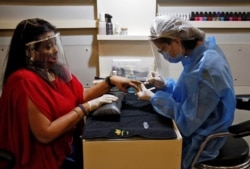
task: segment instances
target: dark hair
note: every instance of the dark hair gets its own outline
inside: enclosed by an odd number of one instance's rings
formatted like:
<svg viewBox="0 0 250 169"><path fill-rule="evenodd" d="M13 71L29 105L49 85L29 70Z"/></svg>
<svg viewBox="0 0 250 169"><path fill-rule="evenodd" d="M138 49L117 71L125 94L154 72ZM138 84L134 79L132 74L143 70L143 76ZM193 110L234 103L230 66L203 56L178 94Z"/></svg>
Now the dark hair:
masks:
<svg viewBox="0 0 250 169"><path fill-rule="evenodd" d="M197 43L197 41L200 41L197 39L193 39L191 40L182 40L181 42L184 48L187 49L191 50L194 49ZM174 39L164 37L160 38L159 38L151 41L158 41L160 43L165 43L169 45L170 45L173 40Z"/></svg>
<svg viewBox="0 0 250 169"><path fill-rule="evenodd" d="M154 40L152 40L153 42L166 43L169 45L171 44L172 40L171 38L162 37Z"/></svg>
<svg viewBox="0 0 250 169"><path fill-rule="evenodd" d="M47 21L39 18L34 18L32 19L27 19L20 22L17 26L12 37L8 53L5 62L7 62L4 74L3 82L3 86L4 85L7 79L12 73L21 68L27 68L26 58L26 54L25 52L26 48L25 44L32 41L38 40L40 36L48 32L54 31L55 33L56 27L51 24Z"/></svg>
<svg viewBox="0 0 250 169"><path fill-rule="evenodd" d="M191 50L194 49L197 44L197 41L200 41L198 39L195 39L191 40L182 40L181 42L185 49Z"/></svg>

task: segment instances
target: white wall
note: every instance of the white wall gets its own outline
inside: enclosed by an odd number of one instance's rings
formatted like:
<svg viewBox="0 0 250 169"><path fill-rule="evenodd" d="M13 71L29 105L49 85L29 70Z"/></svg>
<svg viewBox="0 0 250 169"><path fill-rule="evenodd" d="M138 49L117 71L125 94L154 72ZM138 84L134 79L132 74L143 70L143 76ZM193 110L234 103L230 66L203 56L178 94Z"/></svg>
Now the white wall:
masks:
<svg viewBox="0 0 250 169"><path fill-rule="evenodd" d="M12 33L18 23L22 20L29 18L33 18L37 17L42 18L47 20L57 27L61 34L65 52L68 58L68 61L70 65L71 71L78 76L82 83L87 87L91 85L94 78L98 73L98 54L96 36L96 2L93 0L79 1L81 0L63 1L52 1L32 2L32 0L24 0L21 2L17 1L5 2L0 3L0 64L6 54ZM1 75L0 81L2 77Z"/></svg>
<svg viewBox="0 0 250 169"><path fill-rule="evenodd" d="M98 56L97 58L98 53L97 49L98 47L96 42L92 42L94 41L93 36L87 35L78 35L76 36L69 35L65 36L62 36L62 43L64 47L65 54L66 54L70 69L79 79L84 85L86 87L87 87L91 86L94 79L98 71L97 67L98 65ZM1 68L3 68L2 64L8 50L8 46L10 42L10 37L0 37L0 58ZM1 80L2 80L3 69L0 69L0 73L1 77L0 82L2 84Z"/></svg>
<svg viewBox="0 0 250 169"><path fill-rule="evenodd" d="M6 21L10 20L13 22L9 25L13 28L19 20L29 17L35 17L37 16L46 18L60 24L66 20L66 24L73 27L74 31L62 29L63 33L63 42L67 56L70 57L69 62L73 72L78 75L81 81L87 86L92 83L92 79L98 74L98 57L99 53L98 48L98 44L96 41L96 35L97 31L95 27L90 28L86 28L88 31L84 28L78 29L74 25L70 25L70 20L96 20L100 11L97 11L96 6L96 1L87 0L83 2L79 0L75 3L67 2L59 3L45 2L40 4L32 2L32 0L26 0L26 4L32 4L27 6L23 6L17 3L10 3L6 1L4 5L0 5L0 27L3 26L1 21ZM207 33L207 35L215 35L218 43L222 48L226 54L232 67L234 78L238 80L235 82L235 86L236 94L250 94L250 79L248 75L250 62L250 34L249 29L204 29ZM191 10L234 10L249 10L250 6L250 2L246 2L243 0L236 1L232 0L223 0L219 1L215 0L208 1L194 0L187 1L183 0L158 0L157 11L159 13L167 13L172 12L177 13L188 12ZM6 34L6 30L0 30L0 62L6 53L11 33ZM169 64L165 62L162 67L165 67L164 76L169 76L177 78L182 68L180 65ZM250 119L250 112L236 110L235 123L245 120ZM129 26L130 23L123 22L117 15L113 18L122 25ZM110 6L116 11L123 8L122 4L117 4L117 6ZM138 13L144 9L143 2L136 7L136 11L138 8ZM138 48L129 48L129 53L137 53ZM130 11L126 9L122 16L125 18ZM145 41L137 41L137 45L145 43ZM113 11L107 11L109 12L113 15ZM250 143L250 136L247 141ZM136 26L134 30L139 30ZM106 12L103 8L102 12ZM145 27L145 31L149 28ZM108 50L112 50L115 48L111 48ZM112 45L113 42L108 42ZM146 54L148 49L145 49ZM138 15L142 18L144 16ZM134 0L130 2L136 2Z"/></svg>
<svg viewBox="0 0 250 169"><path fill-rule="evenodd" d="M66 3L58 3L60 4L53 3L51 4L46 1L42 3L22 3L6 4L0 5L0 25L1 29L10 29L8 28L14 29L18 22L24 19L31 18L37 18L35 17L42 18L48 20L58 27L61 28L71 28L92 27L96 27L95 14L95 2L90 3L86 1L81 3L73 4L75 3L64 4Z"/></svg>

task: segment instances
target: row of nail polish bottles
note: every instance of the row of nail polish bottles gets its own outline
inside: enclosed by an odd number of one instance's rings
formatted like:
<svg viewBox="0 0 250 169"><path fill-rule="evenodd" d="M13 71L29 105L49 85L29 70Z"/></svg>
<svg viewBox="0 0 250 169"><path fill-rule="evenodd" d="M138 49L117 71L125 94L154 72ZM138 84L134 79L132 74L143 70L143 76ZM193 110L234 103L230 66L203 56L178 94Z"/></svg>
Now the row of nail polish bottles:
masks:
<svg viewBox="0 0 250 169"><path fill-rule="evenodd" d="M190 20L193 21L250 21L250 12L210 12L203 12L193 11L192 13L191 11Z"/></svg>

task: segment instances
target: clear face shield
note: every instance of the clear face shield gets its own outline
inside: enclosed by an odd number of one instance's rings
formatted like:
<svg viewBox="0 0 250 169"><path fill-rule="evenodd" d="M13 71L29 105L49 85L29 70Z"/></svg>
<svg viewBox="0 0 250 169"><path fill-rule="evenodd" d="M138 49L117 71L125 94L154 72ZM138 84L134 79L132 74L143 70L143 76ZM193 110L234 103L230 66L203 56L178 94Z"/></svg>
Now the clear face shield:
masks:
<svg viewBox="0 0 250 169"><path fill-rule="evenodd" d="M160 52L159 54L159 51L152 41L150 41L151 50L154 56L154 71L158 72L158 73L161 77L165 79L166 77L167 79L169 73L168 66L169 68L168 61L167 63Z"/></svg>
<svg viewBox="0 0 250 169"><path fill-rule="evenodd" d="M70 81L72 77L71 76L71 75L66 57L64 53L63 47L61 42L60 33L56 33L56 34L40 40L30 42L26 44L26 49L27 63L28 67L29 67L37 71L41 71L54 73L57 76L66 82Z"/></svg>

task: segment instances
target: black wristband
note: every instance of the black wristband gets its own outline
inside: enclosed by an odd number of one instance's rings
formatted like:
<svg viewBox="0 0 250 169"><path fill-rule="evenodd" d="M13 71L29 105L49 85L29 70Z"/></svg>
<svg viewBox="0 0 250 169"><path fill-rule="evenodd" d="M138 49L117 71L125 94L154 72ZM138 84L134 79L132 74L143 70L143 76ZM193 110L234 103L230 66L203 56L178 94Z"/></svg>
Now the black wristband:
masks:
<svg viewBox="0 0 250 169"><path fill-rule="evenodd" d="M88 115L88 113L85 108L82 104L79 104L78 106L82 111L85 115Z"/></svg>
<svg viewBox="0 0 250 169"><path fill-rule="evenodd" d="M107 76L105 79L105 81L111 89L113 87L115 86L111 83L110 77L112 76Z"/></svg>

